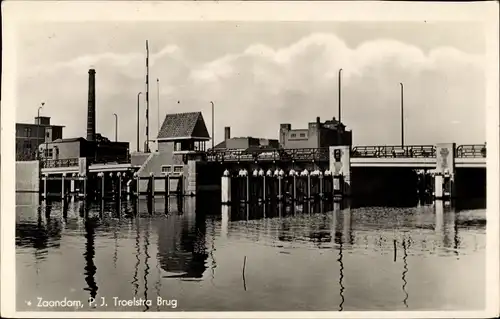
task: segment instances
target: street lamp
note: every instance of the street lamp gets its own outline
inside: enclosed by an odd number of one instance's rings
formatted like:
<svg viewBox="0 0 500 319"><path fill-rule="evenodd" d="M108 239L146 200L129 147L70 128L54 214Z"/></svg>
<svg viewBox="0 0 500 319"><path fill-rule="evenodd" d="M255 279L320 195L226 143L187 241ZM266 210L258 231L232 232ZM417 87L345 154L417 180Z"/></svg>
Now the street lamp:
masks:
<svg viewBox="0 0 500 319"><path fill-rule="evenodd" d="M212 106L212 151L214 148L214 104L212 101L210 102Z"/></svg>
<svg viewBox="0 0 500 319"><path fill-rule="evenodd" d="M39 150L40 140L39 142L40 128L40 111L43 107L45 103L43 101L38 109L37 114L37 125L36 142L37 154L38 160L40 157ZM45 134L46 133L42 134L45 135Z"/></svg>
<svg viewBox="0 0 500 319"><path fill-rule="evenodd" d="M338 72L338 120L337 131L338 139L337 144L340 144L341 142L341 113L341 85L342 87L341 81L342 77L341 77L343 69L341 67Z"/></svg>
<svg viewBox="0 0 500 319"><path fill-rule="evenodd" d="M117 138L118 126L118 115L115 113L112 114L115 116L115 142L117 142Z"/></svg>
<svg viewBox="0 0 500 319"><path fill-rule="evenodd" d="M140 136L139 132L140 122L140 96L142 93L143 92L138 92L137 97L137 152L141 151L140 150Z"/></svg>
<svg viewBox="0 0 500 319"><path fill-rule="evenodd" d="M159 85L159 78L157 78L157 113L158 111L157 118L157 124L158 134L160 130L160 97L159 90L160 92Z"/></svg>
<svg viewBox="0 0 500 319"><path fill-rule="evenodd" d="M403 83L400 83L401 93L400 106L401 104L401 146L404 147L404 87Z"/></svg>

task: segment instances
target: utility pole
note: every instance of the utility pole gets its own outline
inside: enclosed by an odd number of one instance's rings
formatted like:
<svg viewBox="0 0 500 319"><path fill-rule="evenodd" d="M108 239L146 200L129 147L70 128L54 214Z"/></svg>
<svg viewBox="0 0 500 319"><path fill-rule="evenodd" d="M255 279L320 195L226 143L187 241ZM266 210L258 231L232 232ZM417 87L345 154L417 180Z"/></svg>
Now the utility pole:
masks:
<svg viewBox="0 0 500 319"><path fill-rule="evenodd" d="M140 152L140 132L139 134L140 128L140 96L142 93L143 92L138 92L137 97L137 152Z"/></svg>
<svg viewBox="0 0 500 319"><path fill-rule="evenodd" d="M38 107L37 116L37 124L36 141L37 155L37 159L41 158L40 157L39 147L40 145L39 137L40 133L40 111L43 107L45 103L43 102L42 102L40 107ZM45 137L45 132L43 132L43 136ZM42 141L43 143L43 140Z"/></svg>
<svg viewBox="0 0 500 319"><path fill-rule="evenodd" d="M159 92L160 88L159 87L159 78L157 78L157 113L158 111L157 120L157 125L158 135L160 131L160 96Z"/></svg>
<svg viewBox="0 0 500 319"><path fill-rule="evenodd" d="M338 117L337 134L338 138L337 143L339 146L341 142L341 113L341 91L342 87L341 81L342 77L341 77L343 69L341 68L340 67L338 74Z"/></svg>
<svg viewBox="0 0 500 319"><path fill-rule="evenodd" d="M214 102L210 101L212 102L210 102L212 106L212 151L214 148Z"/></svg>
<svg viewBox="0 0 500 319"><path fill-rule="evenodd" d="M149 154L149 53L148 40L146 40L146 135L145 152Z"/></svg>
<svg viewBox="0 0 500 319"><path fill-rule="evenodd" d="M118 125L118 115L115 113L113 113L115 117L115 142L117 142Z"/></svg>
<svg viewBox="0 0 500 319"><path fill-rule="evenodd" d="M404 87L403 83L400 83L401 92L400 90L401 97L400 99L401 107L401 146L404 147Z"/></svg>

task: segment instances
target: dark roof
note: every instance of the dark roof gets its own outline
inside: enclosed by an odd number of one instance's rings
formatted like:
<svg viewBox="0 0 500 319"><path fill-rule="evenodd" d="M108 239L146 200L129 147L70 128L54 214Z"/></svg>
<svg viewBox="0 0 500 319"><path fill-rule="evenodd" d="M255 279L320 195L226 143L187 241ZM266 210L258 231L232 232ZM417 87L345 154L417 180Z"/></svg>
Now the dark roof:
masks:
<svg viewBox="0 0 500 319"><path fill-rule="evenodd" d="M224 141L214 146L214 149L225 149L226 147L226 141Z"/></svg>
<svg viewBox="0 0 500 319"><path fill-rule="evenodd" d="M201 112L188 112L190 113L185 113L167 114L159 132L157 138L161 139L178 138L210 138L208 131L206 126Z"/></svg>

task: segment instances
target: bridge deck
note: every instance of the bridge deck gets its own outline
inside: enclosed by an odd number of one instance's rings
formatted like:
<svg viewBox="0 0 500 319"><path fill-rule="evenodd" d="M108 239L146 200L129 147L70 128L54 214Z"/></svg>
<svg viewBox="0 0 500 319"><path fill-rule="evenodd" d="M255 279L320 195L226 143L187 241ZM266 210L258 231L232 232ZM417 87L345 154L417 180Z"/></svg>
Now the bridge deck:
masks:
<svg viewBox="0 0 500 319"><path fill-rule="evenodd" d="M409 145L407 146L356 146L351 149L351 166L356 167L367 166L380 167L384 166L403 167L431 168L436 166L436 147L431 145ZM248 150L236 149L210 150L205 153L205 159L209 162L226 162L230 163L247 162L275 162L279 163L294 162L329 162L330 158L329 148L304 148L302 149L266 149ZM486 167L486 145L459 145L455 151L456 167ZM78 158L74 159L50 160L42 162L42 173L56 174L67 173L79 173ZM120 171L139 168L126 161L122 163L94 163L89 166L89 172L103 172Z"/></svg>

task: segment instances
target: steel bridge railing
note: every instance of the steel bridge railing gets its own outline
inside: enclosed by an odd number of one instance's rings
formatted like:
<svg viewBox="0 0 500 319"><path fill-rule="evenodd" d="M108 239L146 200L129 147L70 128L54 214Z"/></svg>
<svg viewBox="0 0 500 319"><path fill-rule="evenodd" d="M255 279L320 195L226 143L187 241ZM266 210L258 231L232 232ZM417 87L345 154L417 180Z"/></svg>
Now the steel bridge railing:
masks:
<svg viewBox="0 0 500 319"><path fill-rule="evenodd" d="M432 145L408 145L406 146L356 146L352 148L351 153L351 157L356 158L424 158L432 158L436 156L436 147Z"/></svg>
<svg viewBox="0 0 500 319"><path fill-rule="evenodd" d="M486 144L476 144L472 145L461 145L456 148L456 154L455 154L457 158L486 158Z"/></svg>
<svg viewBox="0 0 500 319"><path fill-rule="evenodd" d="M71 158L67 159L47 159L41 160L41 168L57 168L70 167L74 167L79 165L79 159L77 158Z"/></svg>

